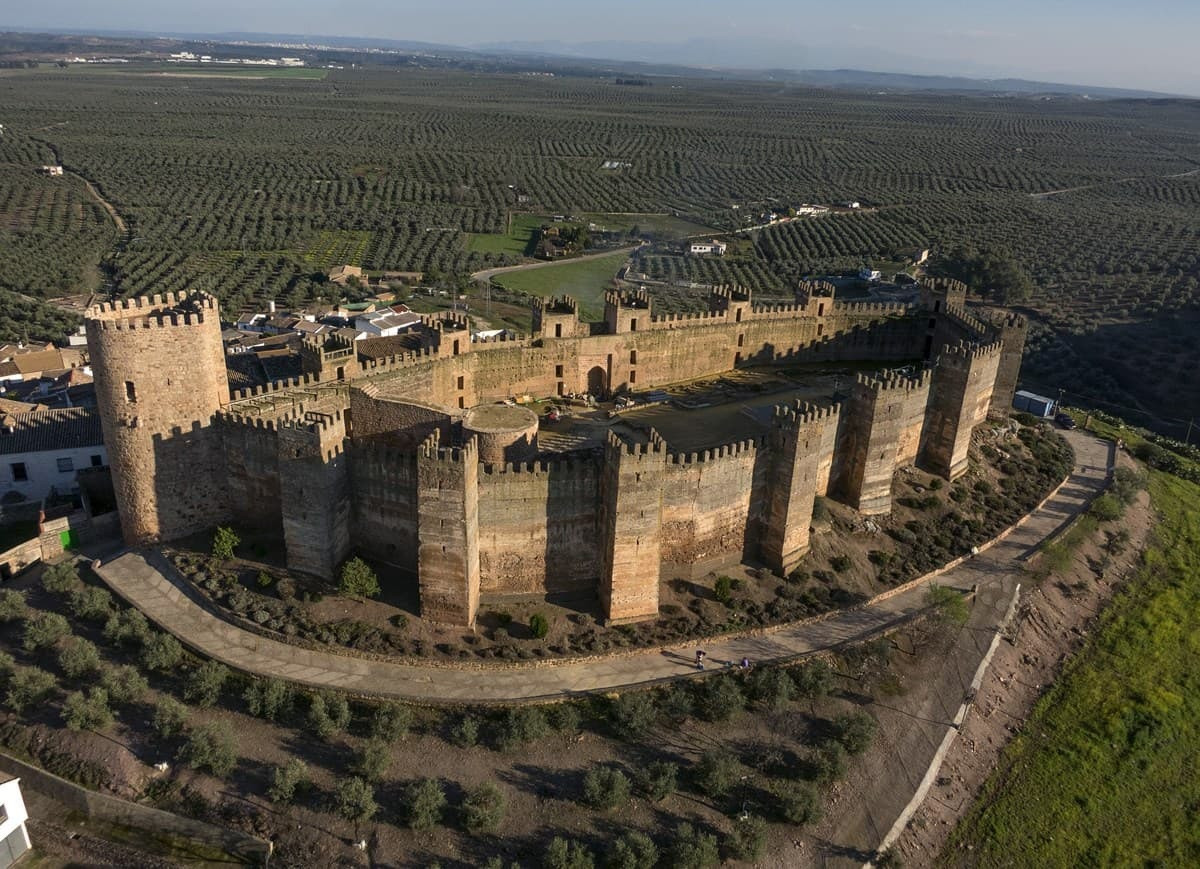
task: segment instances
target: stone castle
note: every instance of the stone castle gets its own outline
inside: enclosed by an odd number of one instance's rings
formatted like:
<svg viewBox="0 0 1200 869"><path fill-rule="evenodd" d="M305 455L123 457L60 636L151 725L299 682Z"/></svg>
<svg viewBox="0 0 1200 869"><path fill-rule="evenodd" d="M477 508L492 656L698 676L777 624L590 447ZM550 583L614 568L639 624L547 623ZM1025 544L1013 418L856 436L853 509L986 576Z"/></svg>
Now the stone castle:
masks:
<svg viewBox="0 0 1200 869"><path fill-rule="evenodd" d="M705 565L744 559L787 573L807 551L815 497L827 495L870 515L889 512L893 473L911 463L950 480L965 471L971 431L991 413L1006 413L1015 389L1028 323L1016 315L981 320L965 308L966 287L954 281L930 280L914 305L834 302L831 286L805 282L791 305L755 306L748 291L718 288L703 315L655 315L645 292L607 294L604 322L582 322L571 298L536 300L530 336L473 339L464 316L426 315L411 336L413 350L384 359L363 359L351 343L307 341L302 350L304 378L230 394L215 299L201 293L134 299L92 307L85 318L103 424L125 540L133 546L169 540L229 522L276 531L286 543L288 568L329 579L352 551L406 570L418 587L422 615L437 622L472 626L482 598L593 594L614 623L657 616L660 580ZM752 366L864 361L900 365L923 359L918 375L859 375L839 401L819 406L795 402L776 406L768 432L698 453L675 452L656 431L625 438L609 431L601 448L556 452L538 450L538 419L529 409L493 403L513 395L624 394Z"/></svg>

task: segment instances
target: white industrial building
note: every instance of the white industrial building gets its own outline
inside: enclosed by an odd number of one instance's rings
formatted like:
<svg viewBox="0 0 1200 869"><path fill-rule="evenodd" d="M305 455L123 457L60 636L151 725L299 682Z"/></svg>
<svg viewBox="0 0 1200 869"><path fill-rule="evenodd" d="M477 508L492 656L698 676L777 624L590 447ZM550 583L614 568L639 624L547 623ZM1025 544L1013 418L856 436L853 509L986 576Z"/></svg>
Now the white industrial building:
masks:
<svg viewBox="0 0 1200 869"><path fill-rule="evenodd" d="M26 827L27 812L20 789L17 777L0 772L0 869L7 869L14 864L30 849L31 845Z"/></svg>

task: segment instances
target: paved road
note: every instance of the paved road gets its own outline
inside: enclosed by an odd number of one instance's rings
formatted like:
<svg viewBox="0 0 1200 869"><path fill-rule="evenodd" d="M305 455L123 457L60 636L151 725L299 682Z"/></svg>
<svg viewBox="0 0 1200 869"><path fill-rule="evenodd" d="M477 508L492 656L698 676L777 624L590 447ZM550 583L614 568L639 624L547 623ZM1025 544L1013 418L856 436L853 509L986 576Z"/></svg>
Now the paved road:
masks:
<svg viewBox="0 0 1200 869"><path fill-rule="evenodd" d="M613 249L566 259L542 261L519 265L491 268L475 272L470 275L471 279L480 282L490 281L495 276L514 272L568 265L623 253L628 254L638 249L639 245Z"/></svg>
<svg viewBox="0 0 1200 869"><path fill-rule="evenodd" d="M155 553L125 552L102 565L98 572L114 591L197 652L244 671L320 687L434 703L482 703L553 698L697 675L689 654L656 649L624 655L528 667L452 668L378 661L304 649L266 638L232 625L208 611L198 593ZM1081 432L1069 432L1077 457L1075 471L1056 496L1006 539L937 579L940 584L966 589L978 584L991 612L1002 611L990 603L1004 596L1004 586L1020 577L1020 563L1046 538L1083 509L1104 484L1109 460L1109 444ZM923 585L863 609L840 613L826 620L795 625L772 634L704 644L711 667L746 656L755 662L789 659L864 638L921 609L925 590Z"/></svg>

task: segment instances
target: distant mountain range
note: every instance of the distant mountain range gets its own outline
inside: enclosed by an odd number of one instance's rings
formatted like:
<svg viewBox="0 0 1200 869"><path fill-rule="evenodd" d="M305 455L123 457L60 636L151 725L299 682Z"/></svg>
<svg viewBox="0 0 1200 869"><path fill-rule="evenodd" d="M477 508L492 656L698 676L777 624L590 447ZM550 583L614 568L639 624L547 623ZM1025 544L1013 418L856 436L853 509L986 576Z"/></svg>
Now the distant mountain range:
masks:
<svg viewBox="0 0 1200 869"><path fill-rule="evenodd" d="M954 61L874 50L858 53L838 49L801 46L786 41L755 38L693 39L675 43L638 42L613 40L572 43L557 41L505 41L465 46L383 38L249 32L184 33L52 28L38 30L14 28L8 33L0 33L0 59L15 49L8 42L26 43L38 34L45 34L64 51L73 45L80 52L104 50L104 40L147 42L160 51L164 41L210 45L307 46L328 51L398 53L510 69L561 70L575 74L669 76L775 81L826 88L883 91L950 91L1031 95L1038 94L1101 98L1169 98L1177 95L1142 90L1037 81L1017 78L965 74L979 71L954 69ZM847 61L908 72L847 68Z"/></svg>

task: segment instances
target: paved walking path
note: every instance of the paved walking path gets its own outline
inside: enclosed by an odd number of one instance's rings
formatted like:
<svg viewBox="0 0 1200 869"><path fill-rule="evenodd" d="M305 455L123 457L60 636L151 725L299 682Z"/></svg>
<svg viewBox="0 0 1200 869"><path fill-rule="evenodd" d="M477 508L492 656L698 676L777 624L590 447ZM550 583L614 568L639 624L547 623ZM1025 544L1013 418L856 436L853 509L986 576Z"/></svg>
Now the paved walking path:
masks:
<svg viewBox="0 0 1200 869"><path fill-rule="evenodd" d="M201 605L202 597L152 553L126 552L101 565L98 572L114 591L197 652L249 673L351 692L438 703L481 703L554 698L696 675L691 651L653 650L531 667L456 668L378 661L301 648L260 636L222 620ZM1076 468L1055 496L1003 541L937 578L938 583L967 590L977 584L985 595L1019 575L1021 562L1045 539L1083 509L1104 485L1110 458L1110 444L1078 431L1066 433L1076 451ZM756 662L792 658L867 637L922 608L925 586L920 585L862 609L843 612L822 621L799 624L767 635L698 644L706 650L709 670L745 656Z"/></svg>

